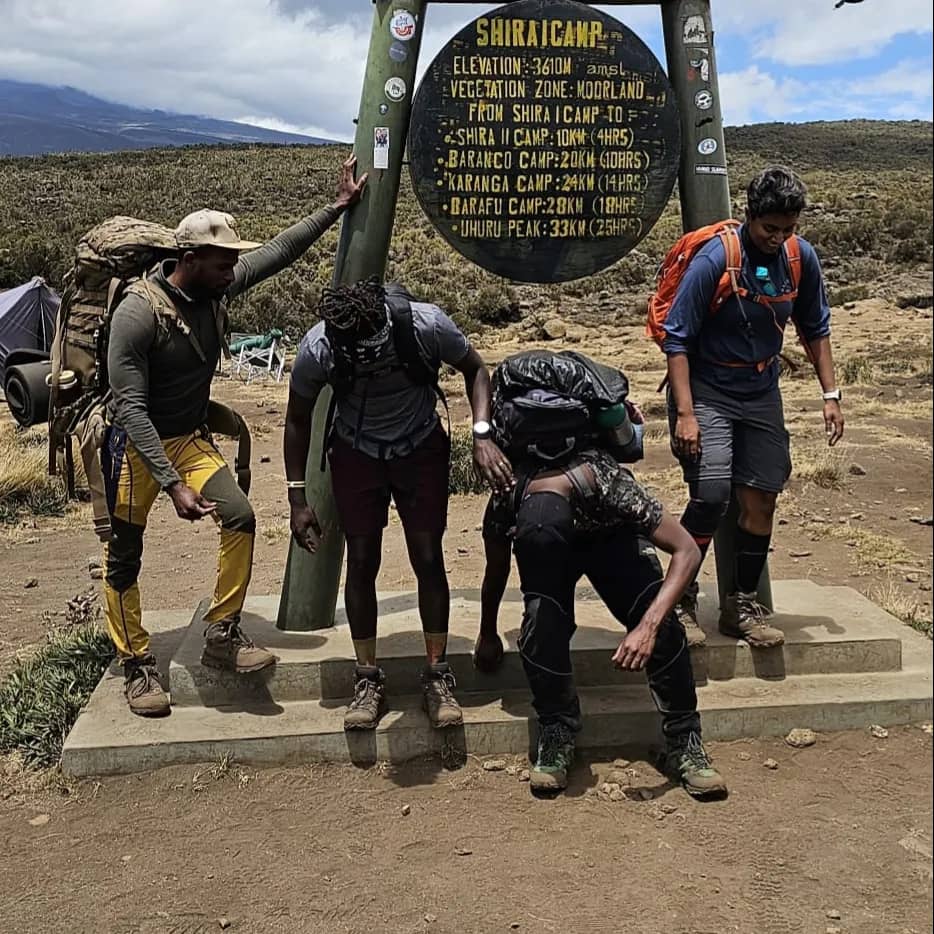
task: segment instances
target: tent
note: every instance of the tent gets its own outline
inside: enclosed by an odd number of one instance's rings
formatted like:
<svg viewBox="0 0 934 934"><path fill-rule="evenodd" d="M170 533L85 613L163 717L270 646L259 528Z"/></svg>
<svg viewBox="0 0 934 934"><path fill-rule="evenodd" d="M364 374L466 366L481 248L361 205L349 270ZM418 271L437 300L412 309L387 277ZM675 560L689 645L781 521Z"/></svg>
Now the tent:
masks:
<svg viewBox="0 0 934 934"><path fill-rule="evenodd" d="M60 296L47 286L42 278L34 277L31 281L12 289L0 293L0 385L2 385L7 358L12 351L21 349L37 351L49 351L54 336L55 318L60 302Z"/></svg>

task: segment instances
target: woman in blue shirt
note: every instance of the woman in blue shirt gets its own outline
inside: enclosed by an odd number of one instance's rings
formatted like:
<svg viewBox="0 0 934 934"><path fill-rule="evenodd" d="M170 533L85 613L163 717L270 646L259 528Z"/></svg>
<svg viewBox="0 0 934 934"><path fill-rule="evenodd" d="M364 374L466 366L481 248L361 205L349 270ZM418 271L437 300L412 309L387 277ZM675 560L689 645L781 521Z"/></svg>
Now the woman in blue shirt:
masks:
<svg viewBox="0 0 934 934"><path fill-rule="evenodd" d="M734 575L735 587L721 608L719 631L759 647L781 645L785 635L765 621L767 613L757 600L756 588L768 555L776 500L791 472L791 459L778 382L785 327L792 319L821 385L827 442L833 446L843 434L844 422L835 380L830 339L830 313L820 263L812 246L794 233L806 201L806 186L793 172L782 166L769 166L748 185L745 223L733 235L740 239L742 262L737 289L714 310L710 310L727 265L726 244L715 236L697 253L685 272L665 322L671 444L689 486L690 499L681 520L704 554L735 492L739 508ZM696 582L680 601L679 614L692 645L705 639L696 622Z"/></svg>

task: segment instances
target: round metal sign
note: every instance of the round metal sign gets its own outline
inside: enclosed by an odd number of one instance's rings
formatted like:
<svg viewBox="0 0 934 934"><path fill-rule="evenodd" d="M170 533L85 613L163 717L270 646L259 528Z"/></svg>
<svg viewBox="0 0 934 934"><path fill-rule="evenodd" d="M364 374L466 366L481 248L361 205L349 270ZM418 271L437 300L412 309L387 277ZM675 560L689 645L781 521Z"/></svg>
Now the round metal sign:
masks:
<svg viewBox="0 0 934 934"><path fill-rule="evenodd" d="M570 0L519 0L474 20L447 44L428 69L414 99L409 140L410 175L418 199L433 224L453 247L479 266L504 277L531 282L560 282L592 274L621 259L648 233L666 205L677 177L680 154L680 129L675 95L657 58L631 30L603 12Z"/></svg>

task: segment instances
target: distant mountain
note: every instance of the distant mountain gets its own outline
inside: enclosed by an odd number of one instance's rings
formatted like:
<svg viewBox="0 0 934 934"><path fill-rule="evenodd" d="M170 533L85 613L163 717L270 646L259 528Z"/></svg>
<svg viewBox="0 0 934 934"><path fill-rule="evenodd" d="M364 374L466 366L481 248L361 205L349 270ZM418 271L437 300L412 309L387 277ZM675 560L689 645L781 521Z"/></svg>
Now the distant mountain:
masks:
<svg viewBox="0 0 934 934"><path fill-rule="evenodd" d="M70 151L99 152L218 143L324 144L336 141L276 131L236 122L155 110L145 110L106 101L70 87L57 87L0 79L0 156L17 156Z"/></svg>

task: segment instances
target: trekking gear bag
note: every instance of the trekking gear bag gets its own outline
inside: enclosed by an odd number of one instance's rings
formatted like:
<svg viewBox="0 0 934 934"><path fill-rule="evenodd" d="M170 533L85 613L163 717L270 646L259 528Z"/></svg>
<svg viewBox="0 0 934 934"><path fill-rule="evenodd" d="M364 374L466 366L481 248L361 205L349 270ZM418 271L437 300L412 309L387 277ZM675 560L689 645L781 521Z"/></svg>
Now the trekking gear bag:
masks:
<svg viewBox="0 0 934 934"><path fill-rule="evenodd" d="M642 457L641 432L632 424L626 403L629 387L627 378L621 370L601 364L578 352L533 350L510 355L495 368L492 378L492 408L491 421L494 440L515 465L531 459L538 462L561 464L586 447L594 445L608 449L619 461L630 462Z"/></svg>
<svg viewBox="0 0 934 934"><path fill-rule="evenodd" d="M90 492L95 531L104 542L110 539L111 531L99 456L106 424L106 408L110 395L106 364L110 317L128 290L147 298L157 318L173 320L186 334L189 330L178 314L170 298L146 275L159 261L178 252L174 232L158 224L126 216L114 216L89 230L78 242L74 264L63 279L64 287L51 352L49 419L49 474L63 474L71 496L75 491L73 440L77 441ZM219 434L236 428L242 446L237 458L238 482L249 484L249 433L241 417L224 406L212 404L212 419ZM219 301L215 312L223 350L227 353L225 303Z"/></svg>
<svg viewBox="0 0 934 934"><path fill-rule="evenodd" d="M750 293L741 283L743 253L739 233L740 222L733 218L704 226L684 234L671 248L660 266L656 279L656 288L649 298L645 333L662 346L666 337L665 323L684 273L700 249L715 237L719 237L723 244L726 258L725 267L711 300L710 313L716 313L724 302L733 295L766 304L793 301L797 294L801 276L800 244L795 234L784 241L783 249L791 277L792 291L783 295L769 296Z"/></svg>

